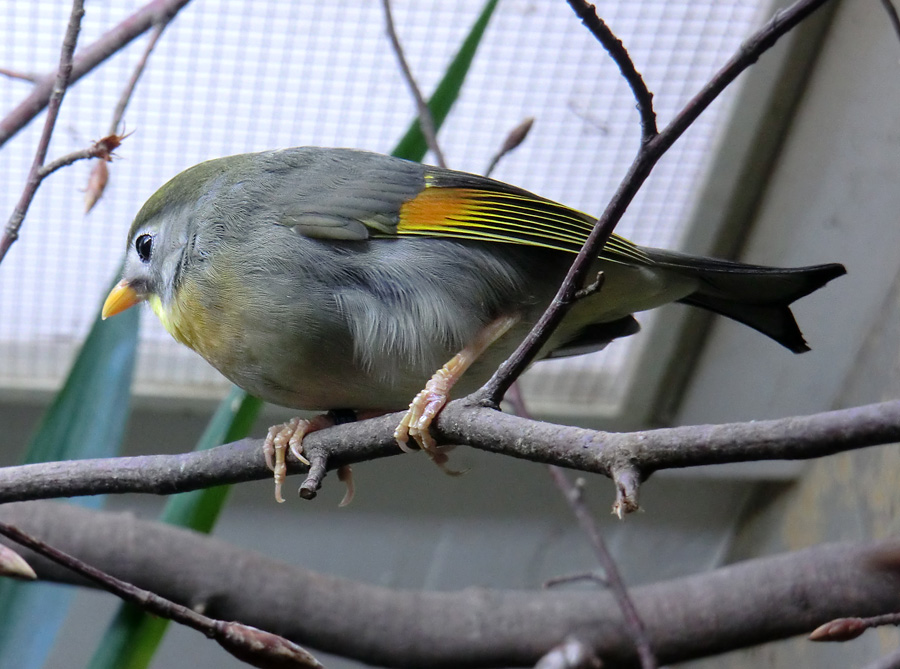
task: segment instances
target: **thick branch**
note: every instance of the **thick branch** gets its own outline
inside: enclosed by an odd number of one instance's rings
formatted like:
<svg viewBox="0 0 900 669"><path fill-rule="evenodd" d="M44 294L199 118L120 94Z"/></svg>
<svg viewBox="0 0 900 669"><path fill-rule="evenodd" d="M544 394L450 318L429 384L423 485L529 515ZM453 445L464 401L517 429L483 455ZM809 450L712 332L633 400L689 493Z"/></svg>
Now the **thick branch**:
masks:
<svg viewBox="0 0 900 669"><path fill-rule="evenodd" d="M592 591L501 591L471 588L460 592L404 592L352 582L284 564L211 538L133 518L127 514L104 514L54 503L8 505L0 510L0 518L112 574L224 620L236 620L279 634L295 642L379 665L449 667L533 666L543 655L572 635L593 647L606 666L634 666L633 643L623 631L620 610L608 593ZM832 618L851 615L870 616L900 609L900 578L896 575L900 543L886 542L865 546L837 544L746 562L705 574L632 589L632 595L660 662L671 663L803 633ZM70 581L71 576L34 556L25 555L42 577Z"/></svg>
<svg viewBox="0 0 900 669"><path fill-rule="evenodd" d="M471 407L462 400L449 403L433 425L435 435L445 443L461 444L514 457L607 475L626 470L646 476L656 470L749 461L811 459L863 447L900 442L900 400L813 415L744 423L678 427L627 433L610 433L527 420L479 407ZM212 449L193 453L44 463L0 468L0 503L71 496L131 492L170 494L218 485L272 477L262 458L261 440L248 439ZM392 433L402 414L397 413L356 423L341 425L307 435L303 450L312 462L324 457L327 469L401 454ZM291 459L288 464L290 474L304 471L303 466Z"/></svg>

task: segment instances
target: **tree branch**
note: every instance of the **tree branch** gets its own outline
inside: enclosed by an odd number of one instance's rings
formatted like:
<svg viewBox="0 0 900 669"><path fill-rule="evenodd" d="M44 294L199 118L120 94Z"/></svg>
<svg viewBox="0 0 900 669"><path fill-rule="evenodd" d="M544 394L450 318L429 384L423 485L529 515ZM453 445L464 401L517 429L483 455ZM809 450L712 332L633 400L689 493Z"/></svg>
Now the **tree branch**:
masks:
<svg viewBox="0 0 900 669"><path fill-rule="evenodd" d="M0 534L60 566L85 578L122 599L158 616L164 617L194 629L215 640L229 653L258 667L307 667L321 669L322 665L308 652L280 636L233 622L217 620L117 578L43 542L9 524L0 523Z"/></svg>
<svg viewBox="0 0 900 669"><path fill-rule="evenodd" d="M471 588L457 592L406 592L352 582L277 562L257 553L236 548L216 539L134 518L129 514L111 514L51 503L4 505L0 518L120 578L223 620L237 620L285 637L303 645L384 666L475 667L530 666L573 634L594 650L607 666L635 666L634 645L624 629L618 605L608 593L593 591L503 591ZM900 543L893 541L868 544L834 544L737 564L713 572L631 589L631 593L659 661L671 663L804 633L829 620L846 615L873 616L900 609L900 578L897 573ZM25 556L42 578L72 582L72 574L29 554Z"/></svg>
<svg viewBox="0 0 900 669"><path fill-rule="evenodd" d="M79 52L74 59L69 83L73 84L130 42L156 24L164 17L171 17L178 13L190 0L153 0L133 14L108 31L93 43ZM16 108L0 121L0 148L46 107L52 92L54 74L49 74L39 78L31 92Z"/></svg>
<svg viewBox="0 0 900 669"><path fill-rule="evenodd" d="M748 461L812 459L854 449L900 441L900 400L811 415L745 423L677 427L626 433L611 433L533 421L466 404L462 399L447 405L432 426L436 436L447 442L514 457L609 476L624 490L635 493L637 482L658 470ZM165 495L213 486L272 477L261 453L262 440L246 439L209 450L173 455L157 455L43 463L0 468L0 503L71 496L135 492ZM323 459L327 470L384 457L400 455L393 433L402 412L363 421L336 426L307 435L303 452L311 462ZM289 457L288 472L294 474L305 471L305 467Z"/></svg>
<svg viewBox="0 0 900 669"><path fill-rule="evenodd" d="M429 148L434 155L439 166L446 167L446 161L438 143L436 130L430 109L424 98L407 61L394 24L390 0L382 0L386 23L387 32L402 72L415 100L420 126Z"/></svg>
<svg viewBox="0 0 900 669"><path fill-rule="evenodd" d="M608 548L597 523L584 501L583 488L580 481L572 482L562 468L549 464L547 468L550 475L585 534L603 570L603 582L616 600L622 613L626 628L635 646L642 669L655 669L658 665L647 637L646 630L635 608L627 587L616 562ZM531 418L517 384L513 384L507 396L517 415L524 418Z"/></svg>
<svg viewBox="0 0 900 669"><path fill-rule="evenodd" d="M776 14L771 21L749 38L729 61L683 109L663 131L649 137L645 134L637 154L627 173L575 259L556 295L542 316L514 353L501 365L489 381L469 398L472 403L484 406L497 406L511 384L526 368L549 338L575 300L575 294L584 281L587 273L633 199L659 160L671 146L724 89L742 72L752 64L781 37L829 0L800 0L789 8ZM624 69L635 69L623 47L609 52Z"/></svg>
<svg viewBox="0 0 900 669"><path fill-rule="evenodd" d="M567 0L570 6L583 23L603 46L619 67L621 74L631 88L641 120L642 136L642 142L645 143L658 134L656 123L656 116L652 103L653 95L649 90L622 42L611 30L605 22L597 15L595 7L584 0Z"/></svg>
<svg viewBox="0 0 900 669"><path fill-rule="evenodd" d="M63 98L69 83L73 65L72 59L81 26L81 22L84 12L84 0L74 0L68 24L62 44L60 59L48 103L48 111L35 155L23 191L17 204L11 215L0 241L0 261L1 263L12 244L17 240L22 223L44 176L41 171L44 163Z"/></svg>

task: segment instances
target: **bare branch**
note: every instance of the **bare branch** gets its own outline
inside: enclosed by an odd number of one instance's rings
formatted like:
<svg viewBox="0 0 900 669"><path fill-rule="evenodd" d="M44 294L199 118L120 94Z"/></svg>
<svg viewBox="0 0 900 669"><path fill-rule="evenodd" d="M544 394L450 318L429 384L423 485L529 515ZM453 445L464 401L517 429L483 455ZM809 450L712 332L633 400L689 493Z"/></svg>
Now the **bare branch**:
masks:
<svg viewBox="0 0 900 669"><path fill-rule="evenodd" d="M429 148L434 155L439 166L446 167L446 162L438 142L436 131L431 112L418 86L406 59L393 22L390 0L382 0L385 16L387 32L405 79L415 99L420 126Z"/></svg>
<svg viewBox="0 0 900 669"><path fill-rule="evenodd" d="M656 470L749 461L813 459L853 449L900 442L900 400L804 416L744 423L676 427L627 433L611 433L527 420L457 400L447 405L432 426L435 436L447 442L514 457L608 476L628 462L644 479ZM41 463L0 468L0 503L71 496L135 492L166 495L230 483L271 478L262 455L262 440L247 439L204 451L172 455L157 455ZM396 413L355 423L340 425L306 435L303 448L311 461L320 456L326 458L328 472L342 466L401 454L392 433L403 414ZM291 475L307 469L291 457L286 464Z"/></svg>
<svg viewBox="0 0 900 669"><path fill-rule="evenodd" d="M114 111L108 134L115 135L119 133L119 126L138 82L145 68L149 57L173 15L166 14L157 21L142 55L137 63L131 76L125 88L122 93Z"/></svg>
<svg viewBox="0 0 900 669"><path fill-rule="evenodd" d="M136 87L137 83L145 68L150 55L173 15L165 14L159 18L145 48L143 53L135 67L130 78L117 103L112 118L109 131L109 137L122 138L118 133L122 118ZM103 160L97 162L91 172L85 192L85 214L89 213L102 196L109 179L109 169L107 163L111 161L108 156Z"/></svg>
<svg viewBox="0 0 900 669"><path fill-rule="evenodd" d="M604 573L604 581L621 609L627 630L637 650L642 669L655 669L658 665L650 645L645 628L636 610L617 565L606 545L595 519L588 509L583 498L583 489L578 483L573 484L562 469L550 464L548 470L553 480L588 539ZM531 418L517 384L510 388L509 400L513 405L517 414L524 418Z"/></svg>
<svg viewBox="0 0 900 669"><path fill-rule="evenodd" d="M656 123L656 116L652 102L653 96L634 64L623 43L597 14L594 6L582 0L568 0L569 4L582 22L602 45L617 64L624 78L631 88L634 96L641 121L642 135L642 142L645 143L658 134Z"/></svg>
<svg viewBox="0 0 900 669"><path fill-rule="evenodd" d="M70 84L75 82L160 21L164 17L173 17L191 0L153 0L108 31L93 43L79 52L73 62ZM0 147L4 144L44 109L47 105L53 89L54 73L39 78L31 92L16 108L0 121Z"/></svg>
<svg viewBox="0 0 900 669"><path fill-rule="evenodd" d="M33 73L21 72L5 68L0 68L0 75L2 75L12 79L16 79L35 83L40 79L39 75Z"/></svg>
<svg viewBox="0 0 900 669"><path fill-rule="evenodd" d="M83 159L99 158L106 162L110 160L114 150L121 144L122 136L115 135L111 135L95 142L88 148L73 152L60 157L44 165L38 170L38 174L41 180L61 168Z"/></svg>
<svg viewBox="0 0 900 669"><path fill-rule="evenodd" d="M297 643L382 666L457 667L532 666L576 629L578 638L612 666L635 664L634 646L624 629L619 607L608 592L594 590L507 591L470 588L456 592L397 591L315 573L230 546L219 539L136 519L132 515L95 512L63 504L33 503L0 507L0 518L125 581L158 590L158 594L222 620L235 620L280 634ZM820 624L841 615L873 616L900 609L900 578L879 557L900 552L898 541L864 544L834 544L736 564L707 573L634 588L630 592L661 663L672 663L808 632ZM41 578L72 581L72 574L30 553L24 554Z"/></svg>
<svg viewBox="0 0 900 669"><path fill-rule="evenodd" d="M84 14L83 0L74 0L62 45L59 65L48 104L48 111L43 129L25 187L0 239L0 263L18 237L22 222L43 178L41 171L44 162L63 98L69 83L73 65L73 55L81 25L81 21Z"/></svg>
<svg viewBox="0 0 900 669"><path fill-rule="evenodd" d="M497 165L504 157L517 148L525 141L533 126L535 118L531 117L527 117L508 134L498 152L493 156L484 173L485 176L490 176Z"/></svg>
<svg viewBox="0 0 900 669"><path fill-rule="evenodd" d="M0 534L46 558L86 578L104 589L152 614L166 618L192 628L215 640L233 655L250 662L255 666L290 666L319 668L323 666L305 650L281 637L236 623L214 620L198 612L117 578L43 542L9 524L0 523ZM284 664L261 664L265 660L281 660ZM287 659L294 661L288 664Z"/></svg>
<svg viewBox="0 0 900 669"><path fill-rule="evenodd" d="M642 669L656 669L658 664L651 647L645 627L638 613L616 563L608 549L595 520L586 506L580 489L575 486L561 468L552 465L548 467L552 478L562 493L571 510L588 539L605 575L605 581L621 610L629 636L635 644Z"/></svg>
<svg viewBox="0 0 900 669"><path fill-rule="evenodd" d="M517 349L500 367L486 384L469 398L471 403L486 406L497 406L511 384L528 366L574 302L574 296L598 254L606 243L631 202L659 159L709 105L737 76L751 65L781 37L829 0L800 0L789 8L776 14L771 21L749 38L729 61L712 79L682 110L663 131L642 143L634 161L576 257L559 290L545 312Z"/></svg>

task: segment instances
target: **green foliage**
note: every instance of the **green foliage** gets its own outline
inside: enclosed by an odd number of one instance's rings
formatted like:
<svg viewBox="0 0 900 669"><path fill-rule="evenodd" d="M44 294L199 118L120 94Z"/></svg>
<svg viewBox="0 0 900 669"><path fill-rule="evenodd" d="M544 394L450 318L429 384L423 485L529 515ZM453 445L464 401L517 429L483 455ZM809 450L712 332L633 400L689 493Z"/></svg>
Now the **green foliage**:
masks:
<svg viewBox="0 0 900 669"><path fill-rule="evenodd" d="M119 451L130 409L130 389L136 355L139 311L133 310L109 321L102 321L98 315L76 359L64 385L45 414L24 455L23 463L116 456ZM59 585L40 583L30 584L0 578L0 666L32 669L43 665L65 616L73 592ZM103 497L82 497L72 503L95 508L102 504Z"/></svg>

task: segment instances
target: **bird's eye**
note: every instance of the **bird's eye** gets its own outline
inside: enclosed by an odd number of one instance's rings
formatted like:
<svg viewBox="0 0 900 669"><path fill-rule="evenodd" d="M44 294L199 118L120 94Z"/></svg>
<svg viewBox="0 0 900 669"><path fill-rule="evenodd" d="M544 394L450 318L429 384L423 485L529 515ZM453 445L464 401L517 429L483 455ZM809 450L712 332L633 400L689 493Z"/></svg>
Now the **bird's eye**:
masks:
<svg viewBox="0 0 900 669"><path fill-rule="evenodd" d="M141 261L145 263L149 262L152 250L152 236L148 234L141 234L135 241L135 249Z"/></svg>

